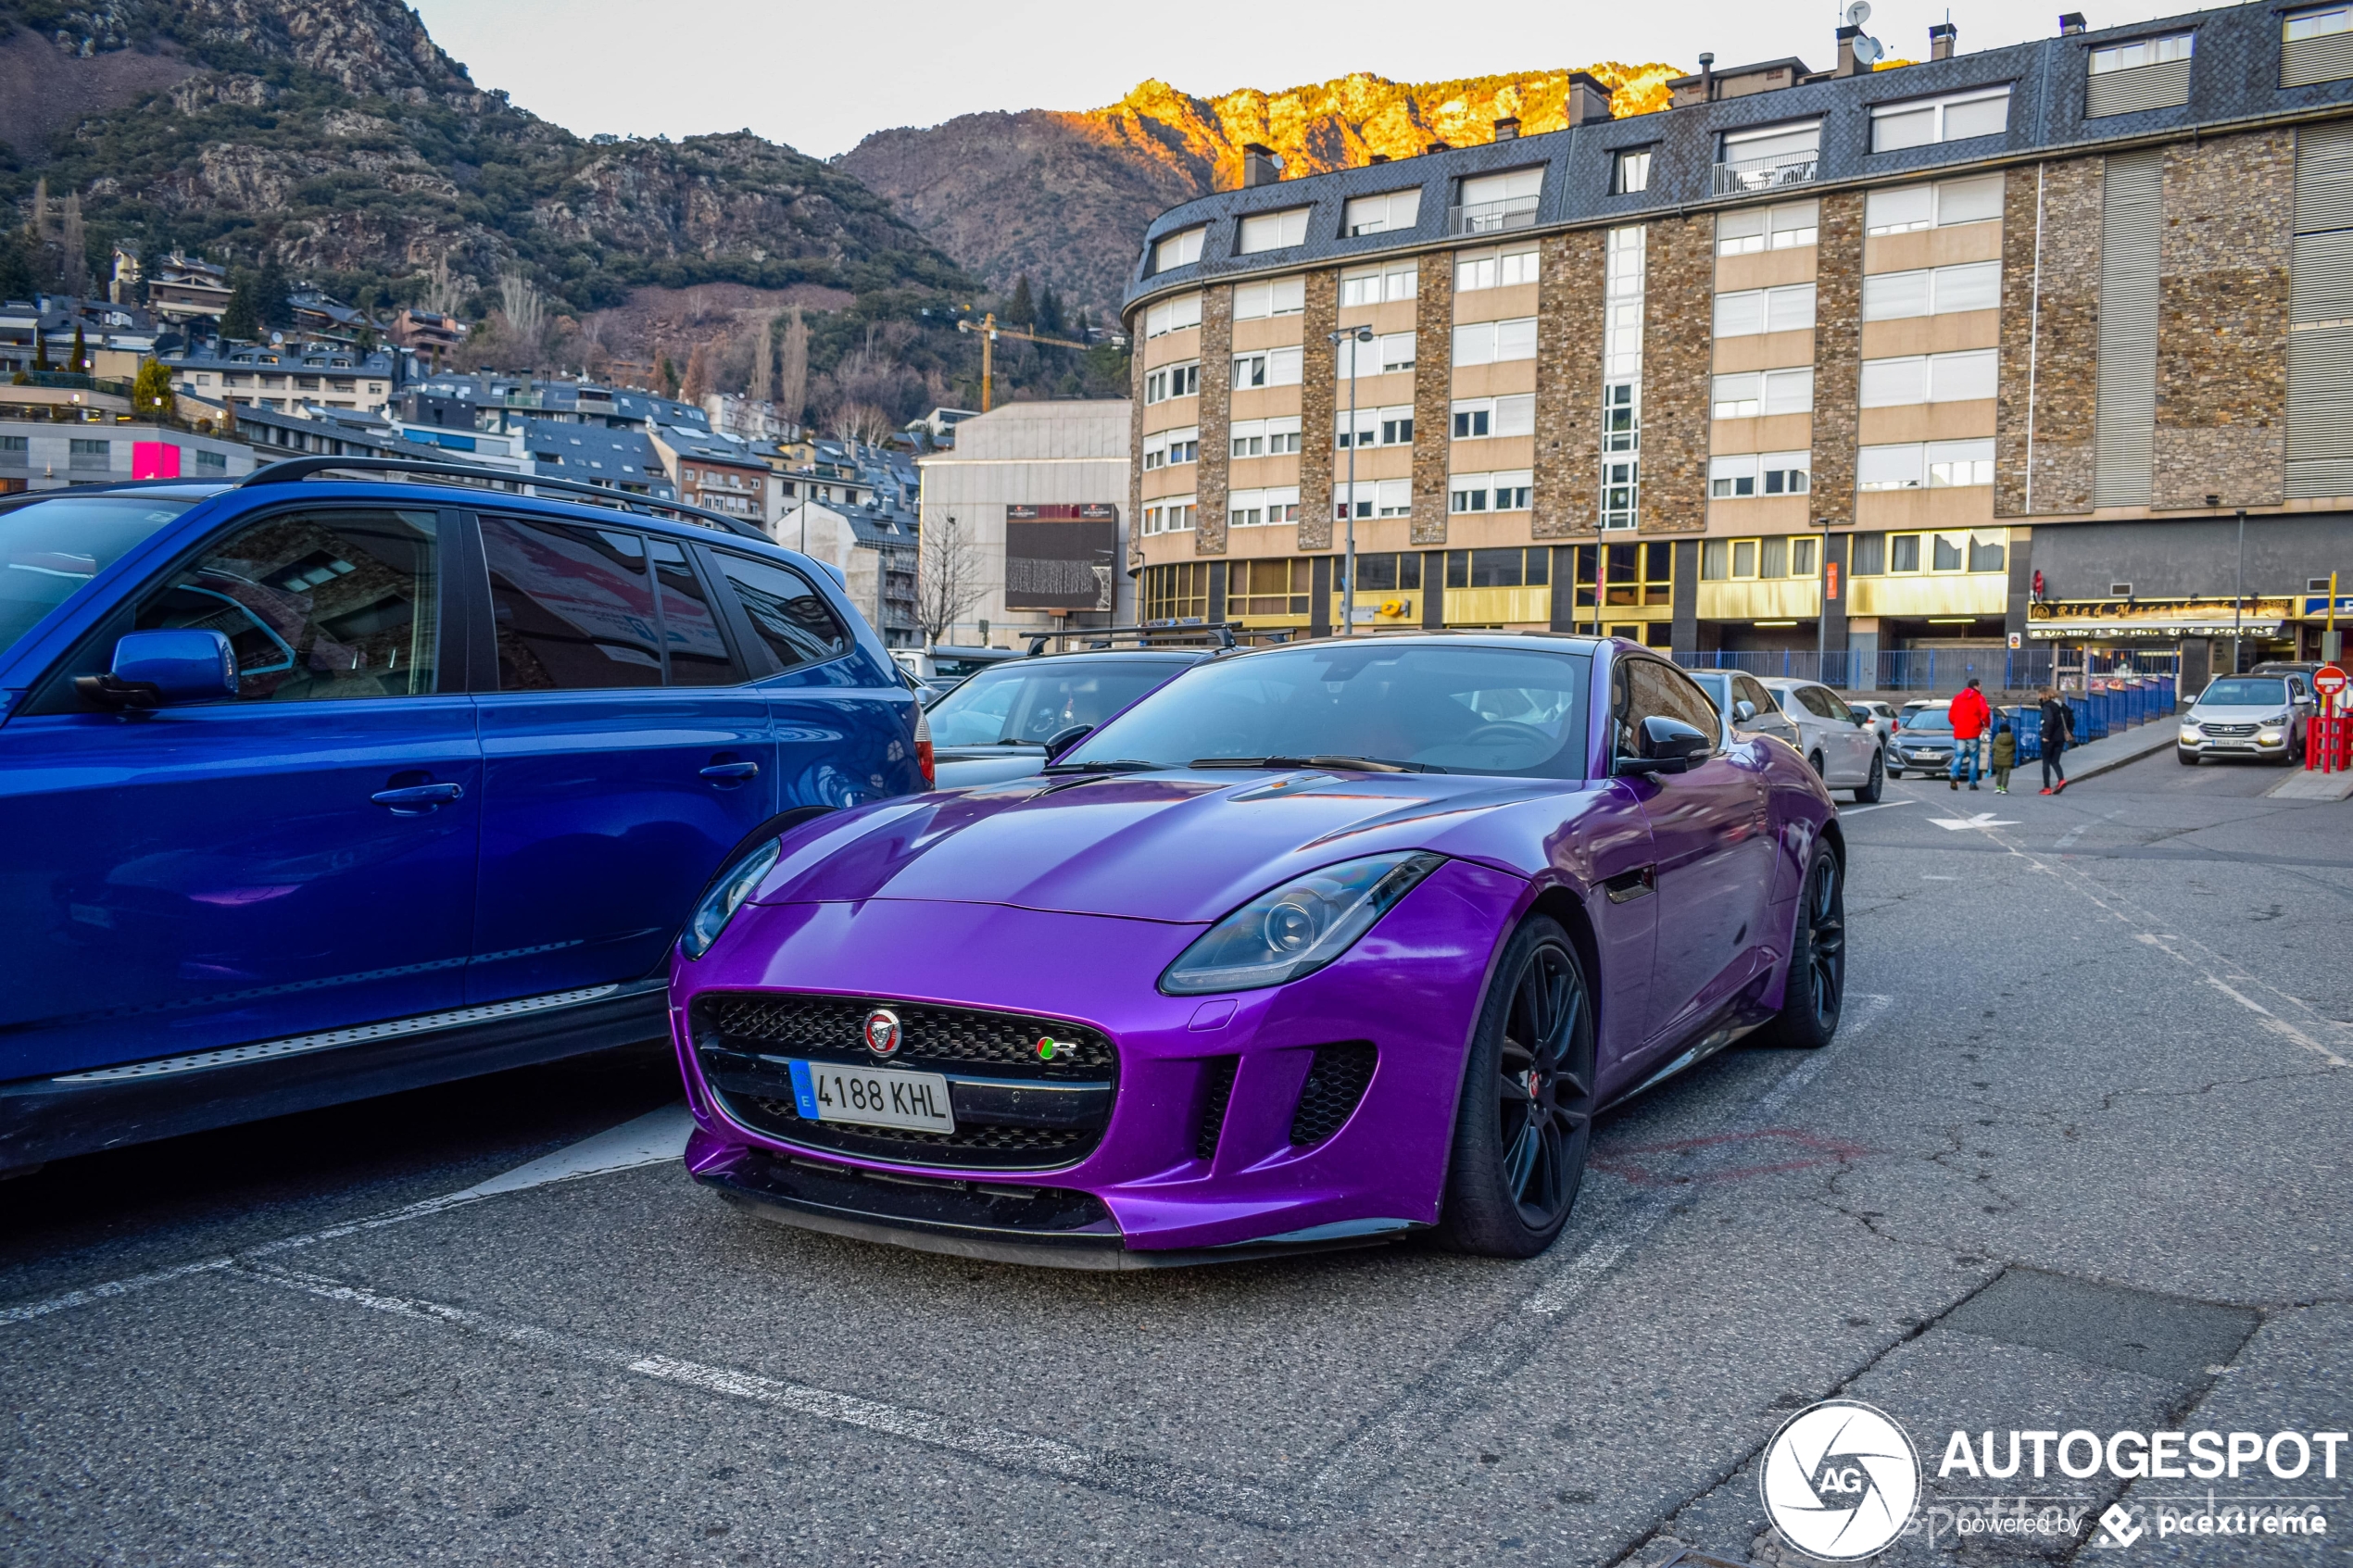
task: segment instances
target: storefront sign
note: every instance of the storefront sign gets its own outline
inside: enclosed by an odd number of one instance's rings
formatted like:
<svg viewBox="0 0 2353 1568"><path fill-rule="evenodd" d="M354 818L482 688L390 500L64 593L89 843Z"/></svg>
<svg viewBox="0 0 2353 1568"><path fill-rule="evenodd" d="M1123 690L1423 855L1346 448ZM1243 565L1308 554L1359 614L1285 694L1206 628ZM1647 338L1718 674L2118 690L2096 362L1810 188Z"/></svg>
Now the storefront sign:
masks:
<svg viewBox="0 0 2353 1568"><path fill-rule="evenodd" d="M1111 611L1117 545L1117 508L1110 503L1010 505L1006 512L1006 605L1010 610Z"/></svg>
<svg viewBox="0 0 2353 1568"><path fill-rule="evenodd" d="M2286 597L2248 597L2240 610L2228 599L2065 601L2029 604L2028 638L2038 641L2167 641L2241 635L2251 639L2284 635L2296 610L2296 601Z"/></svg>

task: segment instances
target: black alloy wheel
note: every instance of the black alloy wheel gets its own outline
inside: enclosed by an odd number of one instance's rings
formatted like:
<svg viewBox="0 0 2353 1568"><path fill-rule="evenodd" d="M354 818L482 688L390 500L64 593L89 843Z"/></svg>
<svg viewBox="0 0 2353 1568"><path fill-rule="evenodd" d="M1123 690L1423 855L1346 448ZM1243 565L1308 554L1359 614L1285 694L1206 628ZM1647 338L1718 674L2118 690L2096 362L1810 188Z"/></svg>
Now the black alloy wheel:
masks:
<svg viewBox="0 0 2353 1568"><path fill-rule="evenodd" d="M1833 1037L1843 1010L1844 969L1843 881L1840 859L1829 843L1818 841L1809 860L1790 960L1784 1005L1780 1012L1754 1036L1755 1044L1817 1049Z"/></svg>
<svg viewBox="0 0 2353 1568"><path fill-rule="evenodd" d="M1877 803L1882 796L1885 771L1881 756L1875 750L1870 763L1867 783L1854 789L1852 794L1855 804L1866 805Z"/></svg>
<svg viewBox="0 0 2353 1568"><path fill-rule="evenodd" d="M1595 1027L1592 997L1575 951L1558 922L1538 916L1516 932L1494 974L1466 1067L1439 1239L1453 1249L1489 1256L1527 1258L1547 1248L1567 1222L1581 1182L1595 1106Z"/></svg>

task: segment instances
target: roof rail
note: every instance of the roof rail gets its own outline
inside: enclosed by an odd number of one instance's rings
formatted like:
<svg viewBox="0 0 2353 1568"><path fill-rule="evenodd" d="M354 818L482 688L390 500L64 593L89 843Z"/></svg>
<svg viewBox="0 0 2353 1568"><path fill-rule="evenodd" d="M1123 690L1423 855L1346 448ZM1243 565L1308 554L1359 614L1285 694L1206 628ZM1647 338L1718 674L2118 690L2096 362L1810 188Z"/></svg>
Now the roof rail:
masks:
<svg viewBox="0 0 2353 1568"><path fill-rule="evenodd" d="M1063 652L1072 639L1084 639L1091 648L1109 648L1114 640L1134 640L1139 646L1199 646L1206 640L1223 652L1238 646L1231 624L1217 623L1202 625L1080 628L1033 633L1029 636L1027 656L1042 655L1051 642L1063 644Z"/></svg>
<svg viewBox="0 0 2353 1568"><path fill-rule="evenodd" d="M550 490L578 495L612 509L668 516L695 525L739 534L771 544L775 542L764 532L746 521L688 504L658 499L570 480L537 477L482 466L430 459L313 456L281 460L262 467L238 482L238 487L299 482L330 471L418 473L434 478L460 480L517 488L519 494Z"/></svg>

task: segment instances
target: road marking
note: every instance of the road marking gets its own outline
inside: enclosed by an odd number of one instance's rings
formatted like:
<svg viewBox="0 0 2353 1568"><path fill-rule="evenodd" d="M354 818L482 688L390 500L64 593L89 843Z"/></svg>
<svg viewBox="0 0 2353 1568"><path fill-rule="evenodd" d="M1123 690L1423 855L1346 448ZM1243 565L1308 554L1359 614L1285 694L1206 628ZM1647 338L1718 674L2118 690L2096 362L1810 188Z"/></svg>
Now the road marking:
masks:
<svg viewBox="0 0 2353 1568"><path fill-rule="evenodd" d="M376 1214L219 1255L73 1290L43 1299L0 1309L0 1326L28 1322L59 1312L121 1298L172 1282L470 1206L489 1197L585 1176L608 1173L681 1157L689 1119L682 1101L659 1110L474 1185Z"/></svg>
<svg viewBox="0 0 2353 1568"><path fill-rule="evenodd" d="M1920 880L1955 881L1961 880L1957 875L1934 874L1923 873Z"/></svg>
<svg viewBox="0 0 2353 1568"><path fill-rule="evenodd" d="M1841 818L1863 814L1881 809L1920 804L1918 800L1903 799L1904 800L1885 801L1875 804L1840 809L1837 813Z"/></svg>
<svg viewBox="0 0 2353 1568"><path fill-rule="evenodd" d="M2014 820L1996 820L1990 811L1977 813L1969 819L1930 819L1932 824L1947 830L1956 831L1967 828L1988 829L2001 826L2019 825Z"/></svg>
<svg viewBox="0 0 2353 1568"><path fill-rule="evenodd" d="M2061 835L2055 845L2056 849L2064 850L2070 847L2092 826L2110 820L2121 814L2122 807L2102 814L2099 818L2080 822Z"/></svg>

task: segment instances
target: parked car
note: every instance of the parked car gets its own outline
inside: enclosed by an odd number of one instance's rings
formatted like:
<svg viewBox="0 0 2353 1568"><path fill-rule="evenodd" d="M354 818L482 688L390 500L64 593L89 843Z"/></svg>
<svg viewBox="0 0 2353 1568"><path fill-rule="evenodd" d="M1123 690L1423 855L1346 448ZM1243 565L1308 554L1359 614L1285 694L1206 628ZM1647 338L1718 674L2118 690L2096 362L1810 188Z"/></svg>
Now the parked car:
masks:
<svg viewBox="0 0 2353 1568"><path fill-rule="evenodd" d="M696 1122L686 1160L695 1178L774 1221L953 1254L1113 1270L1383 1242L1425 1230L1470 1253L1530 1257L1557 1236L1576 1198L1595 1113L1744 1036L1810 1047L1831 1039L1843 1006L1844 841L1822 780L1789 747L1724 745L1716 709L1682 671L1627 643L1468 633L1323 639L1219 657L1148 695L1024 784L881 803L795 830L698 916L673 965L673 1018Z"/></svg>
<svg viewBox="0 0 2353 1568"><path fill-rule="evenodd" d="M927 648L900 648L890 650L890 657L929 694L929 701L935 701L970 676L999 662L1023 657L1017 649L982 646L962 646L942 645Z"/></svg>
<svg viewBox="0 0 2353 1568"><path fill-rule="evenodd" d="M0 813L9 842L0 907L11 950L0 972L0 1169L442 1081L661 1035L667 954L709 883L794 823L925 787L928 738L919 710L877 639L825 571L715 514L597 493L598 506L483 488L513 478L447 465L336 458L279 462L237 484L72 490L0 513ZM327 475L371 467L429 475L402 483Z"/></svg>
<svg viewBox="0 0 2353 1568"><path fill-rule="evenodd" d="M2209 684L2180 722L2176 750L2178 761L2193 767L2208 756L2257 758L2285 765L2302 757L2309 709L2296 699L2291 676L2284 674L2221 676Z"/></svg>
<svg viewBox="0 0 2353 1568"><path fill-rule="evenodd" d="M1782 713L1772 695L1754 676L1739 671L1720 670L1686 671L1687 674L1707 694L1723 717L1727 745L1755 735L1767 735L1795 747L1799 742L1795 724Z"/></svg>
<svg viewBox="0 0 2353 1568"><path fill-rule="evenodd" d="M1900 726L1900 717L1894 706L1882 700L1847 701L1847 709L1856 722L1870 730L1879 741L1883 760L1892 774L1894 761L1894 740Z"/></svg>
<svg viewBox="0 0 2353 1568"><path fill-rule="evenodd" d="M1861 725L1849 711L1845 700L1826 685L1795 678L1775 677L1758 681L1798 731L1797 746L1831 788L1851 788L1856 803L1873 803L1880 799L1886 765L1876 734Z"/></svg>
<svg viewBox="0 0 2353 1568"><path fill-rule="evenodd" d="M1065 747L1139 698L1213 655L1209 649L1127 649L1033 657L993 664L965 680L926 711L935 746L936 787L946 789L998 783L1036 773L1050 760L1052 742Z"/></svg>
<svg viewBox="0 0 2353 1568"><path fill-rule="evenodd" d="M1950 699L1919 699L1906 703L1900 712L1894 753L1901 767L1890 765L1889 777L1900 777L1906 770L1928 776L1950 774L1956 744L1949 714Z"/></svg>

